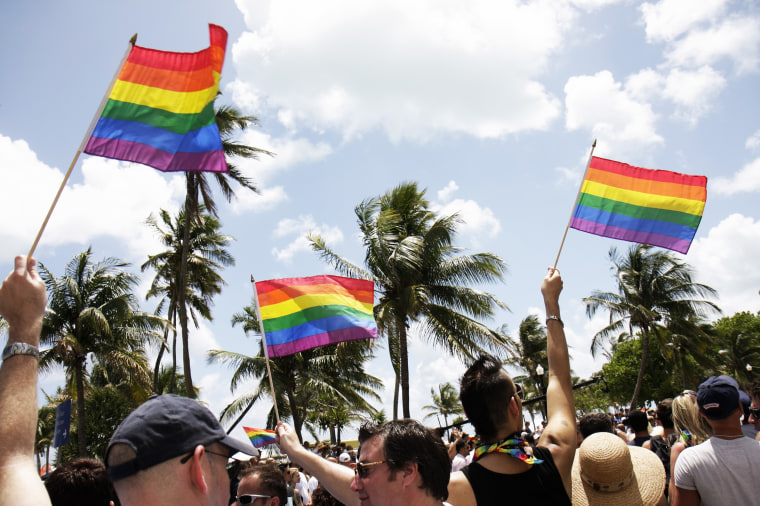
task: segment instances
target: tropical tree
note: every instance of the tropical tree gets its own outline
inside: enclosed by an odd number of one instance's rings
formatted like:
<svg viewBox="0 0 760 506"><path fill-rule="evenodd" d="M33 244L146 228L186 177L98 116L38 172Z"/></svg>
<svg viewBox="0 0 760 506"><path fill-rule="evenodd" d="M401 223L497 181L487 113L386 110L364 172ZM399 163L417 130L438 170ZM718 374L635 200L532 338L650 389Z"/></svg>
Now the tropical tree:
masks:
<svg viewBox="0 0 760 506"><path fill-rule="evenodd" d="M747 311L737 313L732 316L719 319L715 324L715 330L718 336L716 341L719 348L717 352L721 366L721 372L740 380L748 382L753 379L753 373L757 374L756 368L760 367L760 311L756 314Z"/></svg>
<svg viewBox="0 0 760 506"><path fill-rule="evenodd" d="M434 403L422 407L422 409L430 412L423 418L426 419L440 415L444 417L444 425L448 427L448 416L462 414L464 411L459 399L459 395L455 387L450 382L438 384L438 393L431 387L431 396Z"/></svg>
<svg viewBox="0 0 760 506"><path fill-rule="evenodd" d="M312 248L341 274L374 281L379 299L373 310L380 334L387 337L389 353L396 377L396 389L401 388L403 417L410 417L409 394L408 340L411 323L420 337L463 359L471 359L486 348L499 355L505 343L503 336L487 327L481 320L492 317L496 308L507 308L497 297L467 285L502 280L506 267L502 259L492 253L461 254L461 249L453 245L456 228L462 221L457 215L438 217L430 210L428 201L424 197L425 191L418 189L416 183L403 183L385 194L368 199L357 206L355 210L366 253L364 261L366 270L339 256L317 235L309 236ZM398 418L397 404L394 400L394 418Z"/></svg>
<svg viewBox="0 0 760 506"><path fill-rule="evenodd" d="M255 192L257 190L252 180L244 175L230 160L238 158L258 159L260 154L273 155L269 151L239 143L235 140L239 132L258 124L258 119L251 115L246 116L234 107L222 105L215 109L215 118L222 142L222 146L227 162L227 173L213 173L213 177L228 203L236 195L231 182ZM185 224L180 259L180 267L176 283L180 286L186 286L190 251L190 233L193 222L201 227L204 218L201 206L203 204L210 215L218 217L216 202L212 194L209 178L209 174L188 166L186 174ZM188 308L186 301L188 290L178 290L176 302L182 335L183 351L183 370L185 377L186 393L187 397L194 397L195 391L192 378L189 349Z"/></svg>
<svg viewBox="0 0 760 506"><path fill-rule="evenodd" d="M56 365L62 365L66 371L67 389L71 398L76 400L76 415L80 424L85 423L85 401L88 384L88 361L99 364L109 371L119 371L131 385L150 385L145 354L146 343L160 340L160 330L165 324L165 320L141 311L133 291L138 281L137 277L124 270L129 264L110 257L93 264L91 248L87 250L75 256L67 265L61 278L54 276L44 265L40 265L40 274L48 289L48 306L43 321L40 343L50 347L40 353L40 370L45 371ZM87 457L86 434L81 434L78 440L80 457Z"/></svg>
<svg viewBox="0 0 760 506"><path fill-rule="evenodd" d="M591 319L600 308L610 313L609 323L592 338L591 351L593 355L603 344L602 340L627 329L629 335L634 335L634 329L638 331L642 350L639 370L630 404L632 410L637 404L649 358L650 335L654 324L669 327L674 321L693 321L706 318L709 313L719 313L720 309L712 302L703 298L718 296L714 288L692 281L692 270L687 264L676 259L671 253L654 249L648 245L635 244L631 246L625 254L619 254L615 248L610 249L609 255L617 284L617 292L594 291L590 297L584 298L587 314Z"/></svg>
<svg viewBox="0 0 760 506"><path fill-rule="evenodd" d="M188 222L185 209L181 209L174 218L164 209L159 213L160 221L152 215L146 221L157 233L166 249L149 257L141 267L143 272L149 268L155 269L156 274L145 298L160 297L156 312L161 315L165 310L167 318L172 324L173 333L171 379L169 386L169 393L176 392L177 350L177 320L182 308L180 304L180 292L184 292L185 312L189 314L197 329L201 318L212 321L211 307L214 298L226 283L219 272L223 268L234 264L234 260L226 248L233 241L231 237L220 233L221 223L213 216L203 213L205 208L202 204L199 208L202 219ZM159 373L169 331L167 327L155 362L153 378L154 389L158 391ZM185 374L184 383L186 396L194 398L197 393ZM179 283L183 255L186 255L187 265L184 283ZM183 362L186 369L189 363L184 363L184 357L188 355L187 342L183 339ZM178 290L181 285L185 290Z"/></svg>

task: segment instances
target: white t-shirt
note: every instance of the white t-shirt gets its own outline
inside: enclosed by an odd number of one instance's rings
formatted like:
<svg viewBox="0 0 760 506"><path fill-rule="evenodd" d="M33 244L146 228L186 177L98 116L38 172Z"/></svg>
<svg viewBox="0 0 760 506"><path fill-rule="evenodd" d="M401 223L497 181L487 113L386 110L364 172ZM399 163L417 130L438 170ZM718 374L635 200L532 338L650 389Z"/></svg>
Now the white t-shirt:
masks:
<svg viewBox="0 0 760 506"><path fill-rule="evenodd" d="M465 456L458 452L453 458L452 463L451 472L456 472L460 470L467 465L467 461Z"/></svg>
<svg viewBox="0 0 760 506"><path fill-rule="evenodd" d="M699 493L703 506L758 504L758 484L760 480L760 442L744 437L731 440L712 437L705 442L686 449L679 455L674 468L673 479L677 487L690 490L695 490Z"/></svg>

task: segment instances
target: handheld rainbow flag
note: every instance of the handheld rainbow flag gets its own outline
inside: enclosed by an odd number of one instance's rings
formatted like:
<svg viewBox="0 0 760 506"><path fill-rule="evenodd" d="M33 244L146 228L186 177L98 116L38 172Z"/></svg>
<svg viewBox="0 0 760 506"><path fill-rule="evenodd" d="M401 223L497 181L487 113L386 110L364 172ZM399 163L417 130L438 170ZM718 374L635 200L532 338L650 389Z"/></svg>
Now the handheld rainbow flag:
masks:
<svg viewBox="0 0 760 506"><path fill-rule="evenodd" d="M707 177L686 175L673 172L636 167L623 163L592 156L570 223L570 227L596 235L662 247L683 253L687 253L702 217L706 199Z"/></svg>
<svg viewBox="0 0 760 506"><path fill-rule="evenodd" d="M288 355L320 346L347 341L377 337L377 327L373 316L374 286L372 281L329 275L320 275L306 278L290 278L257 282L255 284L268 356L275 357Z"/></svg>
<svg viewBox="0 0 760 506"><path fill-rule="evenodd" d="M175 53L133 46L121 70L84 151L89 154L144 164L163 171L193 171L226 172L227 168L213 107L218 90L227 42L227 33L221 26L209 24L211 46L196 53Z"/></svg>
<svg viewBox="0 0 760 506"><path fill-rule="evenodd" d="M259 448L275 443L276 432L270 430L253 428L242 426L254 447Z"/></svg>

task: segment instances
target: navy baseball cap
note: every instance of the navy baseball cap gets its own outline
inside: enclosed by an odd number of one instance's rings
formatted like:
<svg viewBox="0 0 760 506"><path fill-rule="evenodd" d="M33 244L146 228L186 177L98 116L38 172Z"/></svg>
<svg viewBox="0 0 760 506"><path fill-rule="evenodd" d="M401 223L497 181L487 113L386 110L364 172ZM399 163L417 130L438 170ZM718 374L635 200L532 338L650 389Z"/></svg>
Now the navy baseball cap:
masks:
<svg viewBox="0 0 760 506"><path fill-rule="evenodd" d="M726 418L738 409L740 396L736 381L732 378L725 375L713 376L709 378L700 385L697 392L697 402L701 413L711 420L720 420Z"/></svg>
<svg viewBox="0 0 760 506"><path fill-rule="evenodd" d="M251 456L258 456L258 450L249 443L239 441L228 436L225 431L210 410L196 400L171 394L152 397L128 415L115 431L106 450L105 459L107 464L110 451L115 444L127 444L136 454L134 459L115 465L107 466L107 472L111 481L117 481L158 464L192 452L197 445L223 444L236 452L241 452Z"/></svg>

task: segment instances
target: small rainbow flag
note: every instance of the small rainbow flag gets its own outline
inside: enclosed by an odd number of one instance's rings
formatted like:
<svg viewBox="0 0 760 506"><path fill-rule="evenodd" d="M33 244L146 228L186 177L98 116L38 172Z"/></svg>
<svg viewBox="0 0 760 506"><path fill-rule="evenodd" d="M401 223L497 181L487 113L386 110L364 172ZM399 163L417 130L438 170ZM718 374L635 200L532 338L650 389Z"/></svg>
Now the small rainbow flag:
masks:
<svg viewBox="0 0 760 506"><path fill-rule="evenodd" d="M686 175L673 172L641 168L618 162L592 156L569 227L597 235L639 243L658 246L683 253L687 253L702 217L706 199L707 177Z"/></svg>
<svg viewBox="0 0 760 506"><path fill-rule="evenodd" d="M276 432L270 430L253 428L242 426L254 447L259 448L275 443Z"/></svg>
<svg viewBox="0 0 760 506"><path fill-rule="evenodd" d="M163 171L193 171L226 172L227 168L213 106L218 90L227 42L227 33L221 26L209 24L211 46L196 53L175 53L133 46L120 72L91 136L83 152L88 154L141 163Z"/></svg>
<svg viewBox="0 0 760 506"><path fill-rule="evenodd" d="M321 275L305 278L290 278L257 282L255 284L269 357L285 356L320 346L353 340L377 337L377 327L373 316L374 286L373 281L328 275Z"/></svg>

